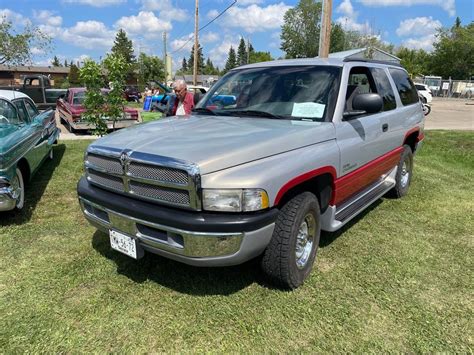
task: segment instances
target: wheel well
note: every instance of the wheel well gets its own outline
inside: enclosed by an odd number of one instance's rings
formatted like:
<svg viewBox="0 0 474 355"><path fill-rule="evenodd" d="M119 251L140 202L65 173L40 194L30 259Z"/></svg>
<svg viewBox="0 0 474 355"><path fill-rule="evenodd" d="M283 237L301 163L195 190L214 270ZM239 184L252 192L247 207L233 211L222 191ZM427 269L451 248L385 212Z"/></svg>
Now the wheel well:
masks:
<svg viewBox="0 0 474 355"><path fill-rule="evenodd" d="M23 179L26 184L30 179L30 168L28 162L25 160L27 159L22 158L17 164L17 166L20 170L23 176Z"/></svg>
<svg viewBox="0 0 474 355"><path fill-rule="evenodd" d="M326 210L329 205L332 196L333 188L333 179L332 175L328 173L322 174L307 180L298 185L293 187L286 192L283 196L278 203L278 206L282 206L295 196L299 194L307 191L313 193L318 199L322 214Z"/></svg>
<svg viewBox="0 0 474 355"><path fill-rule="evenodd" d="M417 131L410 134L410 135L405 138L404 145L409 145L411 148L412 152L415 152L416 144L418 140L419 132Z"/></svg>

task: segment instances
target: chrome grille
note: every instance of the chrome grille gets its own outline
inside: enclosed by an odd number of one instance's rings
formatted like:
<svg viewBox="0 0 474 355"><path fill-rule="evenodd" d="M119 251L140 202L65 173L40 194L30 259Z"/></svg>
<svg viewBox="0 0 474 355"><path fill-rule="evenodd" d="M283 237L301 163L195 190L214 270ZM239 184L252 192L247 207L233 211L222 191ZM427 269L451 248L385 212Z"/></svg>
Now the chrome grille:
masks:
<svg viewBox="0 0 474 355"><path fill-rule="evenodd" d="M106 170L108 172L118 174L123 174L123 168L121 163L119 159L115 158L114 158L88 153L87 158L88 162L92 164L97 167L97 168Z"/></svg>
<svg viewBox="0 0 474 355"><path fill-rule="evenodd" d="M122 178L102 173L89 169L88 172L88 176L90 181L94 183L98 184L107 188L122 192L124 191L123 182Z"/></svg>
<svg viewBox="0 0 474 355"><path fill-rule="evenodd" d="M128 173L133 176L143 178L166 182L170 183L174 183L184 185L188 185L188 174L184 171L176 169L145 164L135 162L131 162L128 168Z"/></svg>
<svg viewBox="0 0 474 355"><path fill-rule="evenodd" d="M130 181L130 192L137 195L144 197L176 204L189 206L190 204L189 192L185 190L170 189L154 185L142 183L134 181Z"/></svg>
<svg viewBox="0 0 474 355"><path fill-rule="evenodd" d="M85 166L88 180L95 185L140 199L196 210L200 210L201 206L198 191L200 179L197 168L192 164L164 157L158 157L143 153L137 152L122 151L117 149L98 149L90 148L86 157Z"/></svg>

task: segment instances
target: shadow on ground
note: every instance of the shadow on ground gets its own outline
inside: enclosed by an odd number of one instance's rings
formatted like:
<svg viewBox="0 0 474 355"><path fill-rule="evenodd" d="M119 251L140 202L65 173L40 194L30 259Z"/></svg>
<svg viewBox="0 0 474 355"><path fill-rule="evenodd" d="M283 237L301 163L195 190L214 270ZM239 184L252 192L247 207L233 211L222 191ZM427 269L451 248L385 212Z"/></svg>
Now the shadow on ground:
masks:
<svg viewBox="0 0 474 355"><path fill-rule="evenodd" d="M12 211L2 212L0 223L0 226L19 225L29 221L49 182L55 170L59 165L67 147L63 144L59 144L53 147L53 152L54 156L52 160L46 159L39 168L39 169L32 177L30 181L26 184L25 191L25 205L21 211Z"/></svg>
<svg viewBox="0 0 474 355"><path fill-rule="evenodd" d="M92 247L105 257L116 263L118 273L126 276L135 282L140 283L150 280L179 292L198 296L207 295L228 295L239 291L255 283L269 289L276 289L265 280L261 272L259 257L237 266L208 268L191 266L153 254L147 252L141 260L135 260L116 251L111 249L108 235L97 230L92 237ZM379 200L338 231L333 233L322 233L319 247L326 247L343 234L373 209L383 201Z"/></svg>

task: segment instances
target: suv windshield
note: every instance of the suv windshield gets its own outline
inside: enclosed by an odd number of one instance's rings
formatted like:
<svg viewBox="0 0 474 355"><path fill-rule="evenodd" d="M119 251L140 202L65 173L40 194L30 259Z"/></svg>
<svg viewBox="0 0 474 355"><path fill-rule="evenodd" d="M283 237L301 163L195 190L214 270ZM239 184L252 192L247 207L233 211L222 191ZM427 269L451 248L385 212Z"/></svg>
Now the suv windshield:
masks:
<svg viewBox="0 0 474 355"><path fill-rule="evenodd" d="M336 100L339 79L341 68L330 66L275 66L262 68L251 68L231 71L214 85L197 106L196 111L204 113L211 111L217 115L228 115L291 119L305 119L317 121L324 121L333 108Z"/></svg>

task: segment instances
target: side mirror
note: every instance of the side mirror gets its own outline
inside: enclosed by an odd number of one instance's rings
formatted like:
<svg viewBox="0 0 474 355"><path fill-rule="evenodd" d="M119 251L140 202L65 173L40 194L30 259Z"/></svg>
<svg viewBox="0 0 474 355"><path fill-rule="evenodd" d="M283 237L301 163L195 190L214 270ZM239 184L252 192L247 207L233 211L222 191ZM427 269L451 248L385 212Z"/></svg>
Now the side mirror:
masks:
<svg viewBox="0 0 474 355"><path fill-rule="evenodd" d="M380 112L383 108L383 101L380 95L375 93L369 93L365 94L360 94L355 96L352 102L353 111L344 112L343 116L345 120L346 120L365 114L371 114Z"/></svg>

